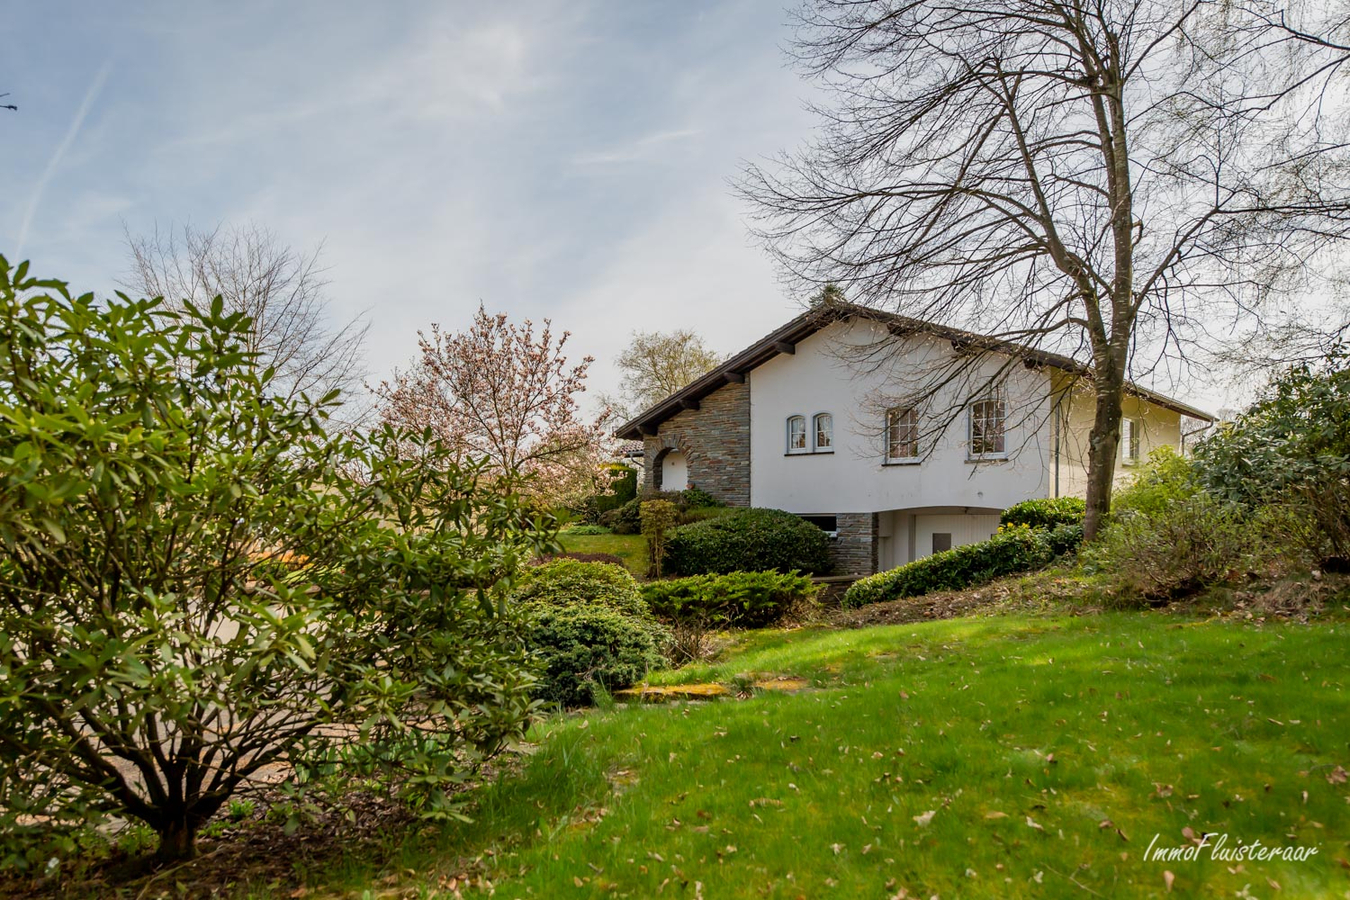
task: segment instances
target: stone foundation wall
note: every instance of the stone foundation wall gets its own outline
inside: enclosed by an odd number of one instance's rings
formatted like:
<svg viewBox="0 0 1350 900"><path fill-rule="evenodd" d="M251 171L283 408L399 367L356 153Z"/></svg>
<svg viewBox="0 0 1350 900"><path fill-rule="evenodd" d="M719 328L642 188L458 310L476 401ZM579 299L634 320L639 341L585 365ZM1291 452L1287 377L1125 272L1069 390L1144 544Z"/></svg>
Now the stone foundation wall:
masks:
<svg viewBox="0 0 1350 900"><path fill-rule="evenodd" d="M879 516L875 513L839 513L836 517L837 539L831 542L830 552L835 574L863 576L877 572L879 540Z"/></svg>
<svg viewBox="0 0 1350 900"><path fill-rule="evenodd" d="M748 375L745 383L726 385L701 400L699 409L683 411L659 425L657 435L645 436L643 440L646 467L645 488L659 490L661 459L664 451L676 449L683 453L687 464L689 485L705 491L730 506L750 506L750 385Z"/></svg>

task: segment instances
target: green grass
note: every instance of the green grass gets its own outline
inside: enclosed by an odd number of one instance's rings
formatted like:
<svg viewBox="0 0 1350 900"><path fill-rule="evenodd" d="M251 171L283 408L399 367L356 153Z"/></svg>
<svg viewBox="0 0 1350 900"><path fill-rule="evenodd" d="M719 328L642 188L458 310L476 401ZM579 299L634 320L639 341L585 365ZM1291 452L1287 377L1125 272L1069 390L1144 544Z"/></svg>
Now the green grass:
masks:
<svg viewBox="0 0 1350 900"><path fill-rule="evenodd" d="M1202 622L1145 613L1074 618L1014 616L839 631L766 631L747 637L725 661L660 675L668 683L760 673L801 675L817 687L796 695L758 695L750 700L603 710L552 720L534 734L539 746L519 772L482 790L475 822L407 841L378 874L358 861L324 878L368 886L390 872L427 893L471 859L481 860L500 897L694 897L756 897L890 897L902 888L919 897L1139 897L1165 894L1164 870L1174 873L1173 897L1232 897L1249 885L1252 897L1340 897L1350 884L1337 859L1350 857L1350 785L1327 780L1336 765L1350 766L1350 663L1345 622L1297 626ZM1184 828L1273 845L1313 845L1320 853L1307 862L1246 862L1238 872L1218 861L1145 862L1142 857L1155 833L1166 847L1185 843Z"/></svg>
<svg viewBox="0 0 1350 900"><path fill-rule="evenodd" d="M645 538L640 535L620 535L616 534L590 535L571 534L564 530L558 536L559 543L569 552L590 553L607 553L615 555L622 559L626 567L636 575L646 577L649 561Z"/></svg>

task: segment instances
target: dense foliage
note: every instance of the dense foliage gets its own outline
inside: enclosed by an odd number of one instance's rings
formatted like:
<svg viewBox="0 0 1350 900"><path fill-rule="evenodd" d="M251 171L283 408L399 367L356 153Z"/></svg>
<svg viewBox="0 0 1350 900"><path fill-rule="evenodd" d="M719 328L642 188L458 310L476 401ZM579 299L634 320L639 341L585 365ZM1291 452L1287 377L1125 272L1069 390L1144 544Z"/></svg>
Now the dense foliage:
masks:
<svg viewBox="0 0 1350 900"><path fill-rule="evenodd" d="M605 606L623 614L643 619L649 618L651 613L632 574L624 566L605 562L588 562L569 557L560 557L522 572L512 596L517 603L539 607L565 607L585 604Z"/></svg>
<svg viewBox="0 0 1350 900"><path fill-rule="evenodd" d="M1016 526L1001 529L993 538L933 554L892 570L864 578L853 584L844 595L843 606L851 607L921 595L937 590L960 590L981 584L1001 576L1030 571L1045 565L1058 555L1074 550L1082 542L1083 530L1081 525L1064 525L1050 530Z"/></svg>
<svg viewBox="0 0 1350 900"><path fill-rule="evenodd" d="M649 577L659 578L662 574L662 563L669 532L678 522L679 512L675 504L666 500L647 500L642 502L640 509L641 529L647 544L648 556L650 563Z"/></svg>
<svg viewBox="0 0 1350 900"><path fill-rule="evenodd" d="M1218 501L1206 492L1197 492L1154 511L1116 517L1098 541L1084 549L1082 563L1086 572L1106 574L1118 601L1160 603L1188 594L1225 577L1262 543L1238 506Z"/></svg>
<svg viewBox="0 0 1350 900"><path fill-rule="evenodd" d="M811 601L816 591L811 579L795 572L785 573L766 571L694 576L670 580L650 582L642 586L642 594L655 615L662 619L673 622L695 621L721 627L759 628L774 624L793 608Z"/></svg>
<svg viewBox="0 0 1350 900"><path fill-rule="evenodd" d="M607 483L602 483L600 490L583 498L570 510L582 521L589 524L599 524L602 515L617 509L634 500L637 495L637 470L630 466L618 463L611 463L601 467L602 474L608 478Z"/></svg>
<svg viewBox="0 0 1350 900"><path fill-rule="evenodd" d="M1343 350L1332 355L1322 367L1295 367L1274 379L1258 402L1195 449L1195 475L1201 487L1219 501L1237 504L1249 510L1272 504L1282 504L1297 523L1301 545L1314 562L1330 569L1350 571L1350 354Z"/></svg>
<svg viewBox="0 0 1350 900"><path fill-rule="evenodd" d="M537 692L540 699L567 707L585 706L595 702L597 686L609 692L628 687L642 679L648 671L662 667L660 630L639 619L603 605L581 604L573 607L551 607L538 610L532 618L529 634L530 645L537 650L543 665L543 677Z"/></svg>
<svg viewBox="0 0 1350 900"><path fill-rule="evenodd" d="M598 523L611 529L615 534L637 534L641 532L641 503L645 501L660 500L671 502L678 510L678 524L687 524L722 514L726 506L710 494L696 487L692 486L682 491L644 491L640 497L633 499L618 507L605 512L596 519Z"/></svg>
<svg viewBox="0 0 1350 900"><path fill-rule="evenodd" d="M1008 526L1023 525L1033 528L1053 528L1063 525L1077 525L1083 523L1086 507L1085 502L1082 498L1072 497L1032 499L1015 504L1002 511L999 524Z"/></svg>
<svg viewBox="0 0 1350 900"><path fill-rule="evenodd" d="M1187 501L1201 490L1192 462L1169 447L1164 446L1152 451L1143 465L1138 468L1130 482L1115 492L1112 502L1112 514L1117 521L1136 515L1153 516L1162 514L1175 504Z"/></svg>
<svg viewBox="0 0 1350 900"><path fill-rule="evenodd" d="M736 510L714 518L678 527L667 542L664 570L675 575L715 574L739 571L798 571L808 574L825 574L830 568L828 536L821 529L795 515L780 510L751 508Z"/></svg>
<svg viewBox="0 0 1350 900"><path fill-rule="evenodd" d="M599 524L610 529L614 534L627 535L637 534L641 531L640 501L635 498L626 502L617 508L603 512L597 519Z"/></svg>
<svg viewBox="0 0 1350 900"><path fill-rule="evenodd" d="M662 664L662 651L669 640L669 632L654 619L634 577L622 566L559 558L525 572L513 598L530 620L528 643L543 669L542 681L537 691L539 698L565 706L580 706L593 702L597 685L609 692L629 686Z"/></svg>
<svg viewBox="0 0 1350 900"><path fill-rule="evenodd" d="M502 585L547 543L508 479L452 464L442 446L422 436L382 429L366 439L328 434L322 417L335 398L293 400L276 395L246 349L252 323L219 302L170 314L153 300L72 298L62 283L35 281L0 261L0 677L0 863L21 866L70 852L81 829L114 816L142 820L159 834L161 857L191 856L197 831L261 768L290 761L298 778L343 751L351 764L325 773L335 780L380 777L427 815L457 815L453 792L479 765L521 734L534 710L520 618L506 610ZM415 462L396 452L410 445L417 449Z"/></svg>

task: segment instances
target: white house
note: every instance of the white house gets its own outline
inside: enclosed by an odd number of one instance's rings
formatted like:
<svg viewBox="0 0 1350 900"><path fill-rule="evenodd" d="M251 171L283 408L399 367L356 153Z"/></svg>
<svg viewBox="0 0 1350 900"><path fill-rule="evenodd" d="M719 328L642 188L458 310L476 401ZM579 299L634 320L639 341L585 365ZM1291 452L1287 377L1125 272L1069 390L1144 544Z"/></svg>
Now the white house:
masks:
<svg viewBox="0 0 1350 900"><path fill-rule="evenodd" d="M694 485L733 506L773 507L796 513L834 534L834 561L840 573L860 575L887 569L943 549L985 539L996 530L1001 509L1030 498L1084 495L1088 439L1095 403L1085 368L1071 359L940 326L857 307L834 305L807 311L619 428L617 436L644 442L646 487L674 491ZM1183 447L1190 420L1207 425L1211 415L1153 392L1130 385L1123 410L1120 477L1156 446ZM960 356L962 375L917 404L902 403L903 386L926 374L954 372Z"/></svg>

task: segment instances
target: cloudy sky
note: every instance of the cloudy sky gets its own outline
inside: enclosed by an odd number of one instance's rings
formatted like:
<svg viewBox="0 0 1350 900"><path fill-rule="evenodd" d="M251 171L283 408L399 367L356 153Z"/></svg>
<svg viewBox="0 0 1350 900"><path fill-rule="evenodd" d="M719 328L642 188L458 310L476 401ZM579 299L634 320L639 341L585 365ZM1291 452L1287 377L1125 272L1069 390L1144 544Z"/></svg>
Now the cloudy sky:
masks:
<svg viewBox="0 0 1350 900"><path fill-rule="evenodd" d="M369 378L376 382L416 353L416 332L434 322L451 331L464 327L478 304L571 331L574 355L593 355L592 392L615 390L617 374L611 362L633 329L695 328L723 353L737 350L799 312L803 298L785 292L767 256L747 237L745 207L728 186L742 165L804 144L816 121L805 105L818 94L788 64L788 0L687 0L677 3L577 0L565 2L270 2L109 4L71 0L0 0L10 40L0 58L0 89L20 110L0 112L0 254L34 262L35 271L105 295L129 274L124 237L179 225L259 224L296 249L322 248L336 320L367 314ZM1224 393L1196 383L1154 385L1212 409L1226 405Z"/></svg>
<svg viewBox="0 0 1350 900"><path fill-rule="evenodd" d="M789 67L782 48L789 35L784 0L661 3L271 2L121 4L16 0L0 4L11 36L0 64L0 87L20 111L0 111L0 251L81 290L109 293L128 272L122 223L135 234L176 223L257 222L299 249L322 245L337 316L369 311L369 365L376 379L412 356L419 327L462 328L478 304L570 329L576 351L596 356L593 388L613 388L612 359L632 329L696 328L723 352L738 349L797 312L800 298L785 295L767 258L747 239L743 207L727 187L741 162L800 145L814 121L802 106L812 90Z"/></svg>

